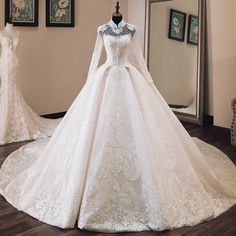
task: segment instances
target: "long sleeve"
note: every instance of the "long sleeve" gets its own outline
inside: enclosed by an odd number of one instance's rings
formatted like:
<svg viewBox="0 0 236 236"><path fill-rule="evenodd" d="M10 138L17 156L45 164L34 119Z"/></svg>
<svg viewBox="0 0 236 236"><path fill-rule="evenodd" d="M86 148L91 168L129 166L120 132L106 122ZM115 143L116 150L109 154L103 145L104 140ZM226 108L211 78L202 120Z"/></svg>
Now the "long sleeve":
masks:
<svg viewBox="0 0 236 236"><path fill-rule="evenodd" d="M2 33L0 31L0 57L1 59L2 49L2 34L1 36Z"/></svg>
<svg viewBox="0 0 236 236"><path fill-rule="evenodd" d="M1 56L2 50L0 45L0 65L1 63L1 59L2 61ZM1 72L0 74L0 89L2 85L2 83ZM1 67L0 69L1 71ZM1 95L1 94L0 93L0 95ZM0 97L0 99L1 99L1 98Z"/></svg>
<svg viewBox="0 0 236 236"><path fill-rule="evenodd" d="M89 70L88 74L87 81L89 81L94 77L94 73L96 72L98 66L102 51L103 47L103 40L100 32L98 30L97 35L94 51L93 52L91 61Z"/></svg>
<svg viewBox="0 0 236 236"><path fill-rule="evenodd" d="M131 60L132 64L134 64L137 69L141 72L144 77L149 83L153 83L153 80L147 68L146 62L143 56L143 53L138 39L137 32L136 30L132 38L131 47Z"/></svg>

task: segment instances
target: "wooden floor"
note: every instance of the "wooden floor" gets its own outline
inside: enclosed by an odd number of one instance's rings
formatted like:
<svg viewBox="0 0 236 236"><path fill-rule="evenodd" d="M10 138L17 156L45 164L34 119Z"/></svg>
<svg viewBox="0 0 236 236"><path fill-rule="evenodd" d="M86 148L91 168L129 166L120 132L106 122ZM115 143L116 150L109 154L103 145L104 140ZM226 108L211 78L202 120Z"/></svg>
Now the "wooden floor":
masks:
<svg viewBox="0 0 236 236"><path fill-rule="evenodd" d="M18 211L8 204L2 196L0 196L0 236L11 236L16 235L20 236L24 235L43 236L59 236L57 235L72 236L76 235L78 236L101 235L115 235L113 234L107 234L87 232L76 229L70 230L62 230L42 223L24 213ZM186 227L178 229L172 231L154 232L129 233L115 234L124 236L128 235L133 236L150 236L154 235L177 236L230 236L236 236L236 206L235 206L217 218L206 223L202 223L193 227ZM184 124L185 127L191 135L199 138L217 147L227 154L236 165L236 148L230 147L229 136L229 131L224 129L213 127L215 128L206 127L202 128L194 125ZM15 144L11 144L4 146L0 146L0 166L8 154L26 143L17 143Z"/></svg>

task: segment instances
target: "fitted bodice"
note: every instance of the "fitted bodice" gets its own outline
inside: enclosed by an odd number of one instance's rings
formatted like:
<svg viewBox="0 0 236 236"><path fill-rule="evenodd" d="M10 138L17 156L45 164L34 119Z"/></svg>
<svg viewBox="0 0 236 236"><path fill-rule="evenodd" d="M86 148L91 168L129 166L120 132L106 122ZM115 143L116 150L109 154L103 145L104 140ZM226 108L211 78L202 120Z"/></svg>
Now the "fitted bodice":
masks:
<svg viewBox="0 0 236 236"><path fill-rule="evenodd" d="M9 35L2 31L1 33L0 31L0 44L1 48L0 53L0 77L2 85L1 88L3 88L6 86L8 87L15 84L15 75L17 70L16 70L18 62L16 54L16 49L18 44L19 38L18 34L14 35L14 36Z"/></svg>
<svg viewBox="0 0 236 236"><path fill-rule="evenodd" d="M129 24L122 21L117 25L112 21L111 21L106 24L98 28L98 31L101 33L103 40L107 58L106 63L113 65L115 64L122 65L130 62L128 60L129 52L129 46L131 42L132 37L135 31L135 26Z"/></svg>
<svg viewBox="0 0 236 236"><path fill-rule="evenodd" d="M19 38L18 36L14 37L12 37L9 35L3 34L5 33L0 32L0 37L1 53L1 57L2 59L7 58L14 56L15 58L16 54L16 49L18 44Z"/></svg>
<svg viewBox="0 0 236 236"><path fill-rule="evenodd" d="M117 37L107 35L103 37L107 58L107 63L112 64L117 64L121 65L126 63L128 62L129 46L131 39L132 38L128 35L121 36Z"/></svg>

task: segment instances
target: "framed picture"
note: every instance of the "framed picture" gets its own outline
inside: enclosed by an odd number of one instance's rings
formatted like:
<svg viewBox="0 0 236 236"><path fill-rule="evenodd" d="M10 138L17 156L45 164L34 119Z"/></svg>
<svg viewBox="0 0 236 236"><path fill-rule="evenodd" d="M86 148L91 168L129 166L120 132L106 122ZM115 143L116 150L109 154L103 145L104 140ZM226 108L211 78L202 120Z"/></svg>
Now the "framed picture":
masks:
<svg viewBox="0 0 236 236"><path fill-rule="evenodd" d="M172 9L170 11L169 29L169 31L168 38L180 41L182 41L182 43L185 39L185 33L186 17L186 13Z"/></svg>
<svg viewBox="0 0 236 236"><path fill-rule="evenodd" d="M38 0L5 0L5 23L10 22L12 22L14 26L33 26L37 27L38 25Z"/></svg>
<svg viewBox="0 0 236 236"><path fill-rule="evenodd" d="M198 45L199 33L199 19L198 17L193 15L189 15L188 28L188 33L187 42L194 45Z"/></svg>
<svg viewBox="0 0 236 236"><path fill-rule="evenodd" d="M74 0L46 0L46 26L51 27L74 27L74 20L75 15L74 13L75 9L74 4L75 4Z"/></svg>

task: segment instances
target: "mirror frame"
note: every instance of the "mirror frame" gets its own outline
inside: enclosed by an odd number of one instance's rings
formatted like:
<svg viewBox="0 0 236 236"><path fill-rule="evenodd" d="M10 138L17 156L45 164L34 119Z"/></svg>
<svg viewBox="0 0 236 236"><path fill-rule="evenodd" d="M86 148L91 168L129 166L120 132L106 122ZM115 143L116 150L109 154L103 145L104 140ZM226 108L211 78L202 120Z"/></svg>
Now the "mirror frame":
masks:
<svg viewBox="0 0 236 236"><path fill-rule="evenodd" d="M198 66L197 69L196 104L196 115L192 115L179 112L174 112L179 119L179 120L190 123L201 125L203 125L204 103L204 91L205 69L205 59L206 51L205 53L206 39L206 0L198 0L198 5L199 27L200 25L199 32L199 36L198 55L197 62ZM146 11L145 20L145 43L144 47L145 53L145 58L149 69L149 55L150 33L150 20L151 4L159 2L170 1L173 0L146 0L146 5L145 13Z"/></svg>

